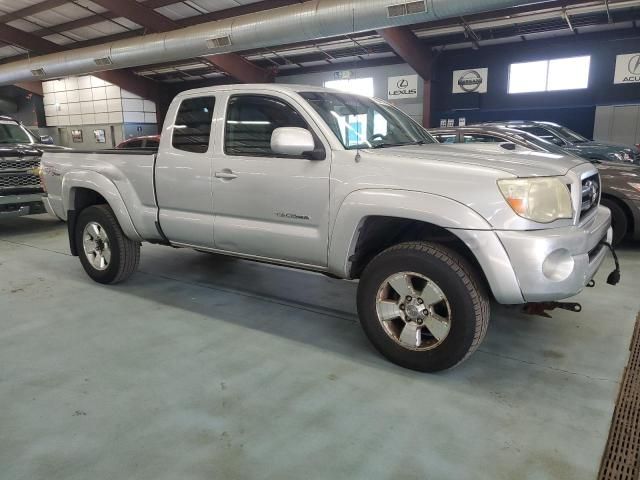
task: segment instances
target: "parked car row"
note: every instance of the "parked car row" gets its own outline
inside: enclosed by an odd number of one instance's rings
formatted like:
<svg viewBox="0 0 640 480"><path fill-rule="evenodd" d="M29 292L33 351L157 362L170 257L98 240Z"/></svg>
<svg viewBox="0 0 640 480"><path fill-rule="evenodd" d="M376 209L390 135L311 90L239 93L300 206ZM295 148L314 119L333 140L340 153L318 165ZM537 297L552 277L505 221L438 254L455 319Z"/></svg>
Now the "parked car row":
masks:
<svg viewBox="0 0 640 480"><path fill-rule="evenodd" d="M615 246L628 236L635 239L640 239L640 160L640 150L636 151L631 147L588 141L578 134L564 127L548 122L494 122L470 126L433 129L429 131L440 143L447 144L462 143L475 145L479 148L484 144L501 144L501 148L515 148L556 155L559 161L563 156L570 155L586 159L595 164L599 171L602 184L601 203L612 211L613 241Z"/></svg>

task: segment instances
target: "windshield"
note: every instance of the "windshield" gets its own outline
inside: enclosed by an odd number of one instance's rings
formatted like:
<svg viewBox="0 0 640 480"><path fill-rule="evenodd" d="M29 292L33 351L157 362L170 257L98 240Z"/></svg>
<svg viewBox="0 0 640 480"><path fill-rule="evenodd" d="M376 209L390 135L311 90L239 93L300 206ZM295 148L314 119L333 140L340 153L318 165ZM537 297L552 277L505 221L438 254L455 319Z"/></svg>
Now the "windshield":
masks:
<svg viewBox="0 0 640 480"><path fill-rule="evenodd" d="M24 143L29 144L34 143L34 139L23 126L15 122L8 120L0 120L0 144L19 143Z"/></svg>
<svg viewBox="0 0 640 480"><path fill-rule="evenodd" d="M588 142L589 140L575 132L565 127L559 126L553 129L563 138L567 141L571 143L581 143Z"/></svg>
<svg viewBox="0 0 640 480"><path fill-rule="evenodd" d="M435 139L420 125L398 109L389 104L376 100L355 95L327 92L304 92L300 94L316 111L328 125L346 149L371 148L381 148L393 146L437 143Z"/></svg>

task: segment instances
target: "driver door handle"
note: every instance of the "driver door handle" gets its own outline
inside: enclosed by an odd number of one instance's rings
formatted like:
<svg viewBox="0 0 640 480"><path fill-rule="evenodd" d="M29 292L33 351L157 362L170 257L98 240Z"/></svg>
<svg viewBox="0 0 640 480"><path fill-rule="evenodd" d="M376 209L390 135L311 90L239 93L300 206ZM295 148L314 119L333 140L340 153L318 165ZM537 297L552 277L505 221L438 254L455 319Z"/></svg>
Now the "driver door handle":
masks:
<svg viewBox="0 0 640 480"><path fill-rule="evenodd" d="M214 175L217 178L228 180L236 179L239 176L235 174L229 169L224 169L220 171L216 171Z"/></svg>

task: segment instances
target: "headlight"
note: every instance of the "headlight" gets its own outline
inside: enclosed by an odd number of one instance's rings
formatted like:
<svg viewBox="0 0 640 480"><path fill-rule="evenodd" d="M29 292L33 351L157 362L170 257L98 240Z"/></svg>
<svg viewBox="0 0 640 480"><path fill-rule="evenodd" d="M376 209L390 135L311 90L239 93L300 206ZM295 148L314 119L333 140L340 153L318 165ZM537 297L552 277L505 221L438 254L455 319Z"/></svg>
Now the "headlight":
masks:
<svg viewBox="0 0 640 480"><path fill-rule="evenodd" d="M541 223L549 223L558 219L574 217L569 188L558 177L541 177L539 178L526 178L498 180L498 186L503 196L517 215L530 220Z"/></svg>

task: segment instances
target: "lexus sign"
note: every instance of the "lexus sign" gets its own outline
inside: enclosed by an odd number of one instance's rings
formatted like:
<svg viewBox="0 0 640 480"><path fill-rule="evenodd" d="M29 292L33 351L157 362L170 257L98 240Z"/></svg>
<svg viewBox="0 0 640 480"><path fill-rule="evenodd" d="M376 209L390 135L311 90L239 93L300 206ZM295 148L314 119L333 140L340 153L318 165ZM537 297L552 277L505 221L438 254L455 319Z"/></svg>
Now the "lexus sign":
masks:
<svg viewBox="0 0 640 480"><path fill-rule="evenodd" d="M616 56L616 63L614 81L615 84L640 83L640 53L620 55Z"/></svg>
<svg viewBox="0 0 640 480"><path fill-rule="evenodd" d="M407 98L417 98L418 94L418 75L405 75L407 76L389 77L388 80L388 99L393 100Z"/></svg>
<svg viewBox="0 0 640 480"><path fill-rule="evenodd" d="M457 70L453 72L453 84L452 93L456 94L463 93L487 93L487 86L488 68L475 68L477 69Z"/></svg>

